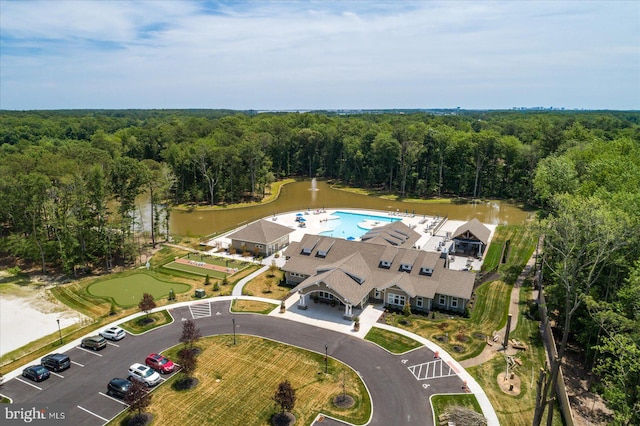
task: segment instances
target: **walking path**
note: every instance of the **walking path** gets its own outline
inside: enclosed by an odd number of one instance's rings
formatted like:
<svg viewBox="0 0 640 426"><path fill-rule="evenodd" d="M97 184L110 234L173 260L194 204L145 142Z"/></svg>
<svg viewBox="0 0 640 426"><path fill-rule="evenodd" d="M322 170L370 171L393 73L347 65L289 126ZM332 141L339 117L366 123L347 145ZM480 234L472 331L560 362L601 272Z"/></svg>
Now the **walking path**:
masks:
<svg viewBox="0 0 640 426"><path fill-rule="evenodd" d="M516 329L518 321L520 304L520 290L526 278L530 276L531 272L535 266L536 258L534 253L530 258L515 282L511 294L509 308L509 313L512 316L510 332ZM503 351L503 343L506 330L506 325L493 334L501 337L500 339L492 345L487 345L481 353L475 357L460 361L460 365L465 368L473 367L489 361L498 353Z"/></svg>

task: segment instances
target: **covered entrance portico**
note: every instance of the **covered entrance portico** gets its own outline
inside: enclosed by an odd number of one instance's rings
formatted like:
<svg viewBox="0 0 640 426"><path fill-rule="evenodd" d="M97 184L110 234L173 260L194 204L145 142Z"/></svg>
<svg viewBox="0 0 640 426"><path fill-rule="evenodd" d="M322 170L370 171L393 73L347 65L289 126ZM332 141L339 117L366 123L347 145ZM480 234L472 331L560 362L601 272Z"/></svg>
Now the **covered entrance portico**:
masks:
<svg viewBox="0 0 640 426"><path fill-rule="evenodd" d="M344 319L352 320L357 314L354 315L354 307L356 313L361 311L366 300L361 301L356 305L352 304L349 300L343 297L335 292L328 289L321 290L317 289L313 289L299 290L298 293L299 300L297 305L298 309L305 310L309 308L310 302L320 305L328 305L332 307L344 307L343 316Z"/></svg>

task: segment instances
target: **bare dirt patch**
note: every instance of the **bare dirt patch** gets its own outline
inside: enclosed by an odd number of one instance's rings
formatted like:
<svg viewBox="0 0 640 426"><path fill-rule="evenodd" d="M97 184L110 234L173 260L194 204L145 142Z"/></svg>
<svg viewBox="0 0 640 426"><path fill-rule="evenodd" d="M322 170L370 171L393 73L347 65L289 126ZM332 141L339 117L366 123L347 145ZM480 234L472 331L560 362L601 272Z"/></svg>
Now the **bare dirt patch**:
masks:
<svg viewBox="0 0 640 426"><path fill-rule="evenodd" d="M568 395L574 417L574 426L595 426L611 424L613 419L612 411L608 409L601 396L588 390L589 377L578 353L567 351L564 361L563 368L563 372Z"/></svg>

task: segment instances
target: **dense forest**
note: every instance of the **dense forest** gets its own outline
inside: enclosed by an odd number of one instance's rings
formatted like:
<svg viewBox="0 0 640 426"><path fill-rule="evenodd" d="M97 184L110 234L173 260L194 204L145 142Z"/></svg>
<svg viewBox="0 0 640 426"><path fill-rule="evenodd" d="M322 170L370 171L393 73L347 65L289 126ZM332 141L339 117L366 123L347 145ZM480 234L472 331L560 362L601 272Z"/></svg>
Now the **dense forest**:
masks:
<svg viewBox="0 0 640 426"><path fill-rule="evenodd" d="M44 271L52 267L71 274L133 263L141 244L134 232L135 196L148 192L153 209L151 244L167 236L171 205L236 203L261 198L269 184L283 177L320 177L338 180L350 185L372 188L403 198L462 197L514 199L540 207L539 230L544 242L544 281L549 309L559 331L560 352L564 352L570 342L579 344L596 386L616 413L616 424L640 424L640 112L482 112L345 114L329 113L267 113L197 110L134 110L126 111L68 111L0 112L0 250L5 257L35 263Z"/></svg>

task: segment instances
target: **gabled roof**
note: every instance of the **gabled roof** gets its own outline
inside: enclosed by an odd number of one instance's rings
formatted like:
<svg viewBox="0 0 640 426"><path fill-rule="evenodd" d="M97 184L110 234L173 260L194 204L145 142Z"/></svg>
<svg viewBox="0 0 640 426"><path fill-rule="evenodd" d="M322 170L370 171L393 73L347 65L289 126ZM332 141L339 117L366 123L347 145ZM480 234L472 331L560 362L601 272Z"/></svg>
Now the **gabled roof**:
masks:
<svg viewBox="0 0 640 426"><path fill-rule="evenodd" d="M263 220L258 220L227 236L233 240L238 240L261 244L269 244L293 232L293 229L286 226L275 223L271 221Z"/></svg>
<svg viewBox="0 0 640 426"><path fill-rule="evenodd" d="M460 239L481 241L484 245L488 244L491 231L485 226L476 218L474 218L457 228L452 237L454 239Z"/></svg>
<svg viewBox="0 0 640 426"><path fill-rule="evenodd" d="M326 255L331 248L334 242L333 240L323 240L318 246L318 256L326 256Z"/></svg>
<svg viewBox="0 0 640 426"><path fill-rule="evenodd" d="M380 262L393 263L394 259L398 252L398 248L394 246L389 246L387 247L386 247L380 258Z"/></svg>
<svg viewBox="0 0 640 426"><path fill-rule="evenodd" d="M339 269L355 279L360 285L364 282L371 271L358 251L349 256L332 264L317 266L316 271L320 273L331 270Z"/></svg>
<svg viewBox="0 0 640 426"><path fill-rule="evenodd" d="M418 295L414 286L413 281L406 273L398 273L393 276L385 283L376 289L381 290L387 289L391 287L396 286L412 298Z"/></svg>
<svg viewBox="0 0 640 426"><path fill-rule="evenodd" d="M367 242L347 240L307 234L302 239L284 252L288 259L282 270L308 276L293 290L297 291L311 286L323 283L342 297L354 303L358 303L374 288L382 289L396 286L411 297L419 296L433 299L436 293L470 299L475 279L475 273L450 270L444 268L444 259L440 259L438 253L402 247L374 244ZM317 256L318 248L330 244L326 241L331 240L331 248L325 257ZM401 261L412 262L413 267L410 271L400 269ZM381 267L380 263L383 258L392 260L391 268ZM434 271L430 276L420 272L423 265ZM302 254L301 247L314 247L310 254Z"/></svg>
<svg viewBox="0 0 640 426"><path fill-rule="evenodd" d="M412 230L401 221L395 221L381 226L375 227L360 237L361 241L376 240L370 242L378 242L380 238L387 243L398 246L410 247L419 240L420 234Z"/></svg>
<svg viewBox="0 0 640 426"><path fill-rule="evenodd" d="M437 262L440 257L440 253L434 252L426 252L424 257L423 258L420 266L421 268L430 269L435 269Z"/></svg>
<svg viewBox="0 0 640 426"><path fill-rule="evenodd" d="M406 250L403 255L400 261L401 266L402 265L408 265L412 267L413 267L417 257L419 253L417 250Z"/></svg>

